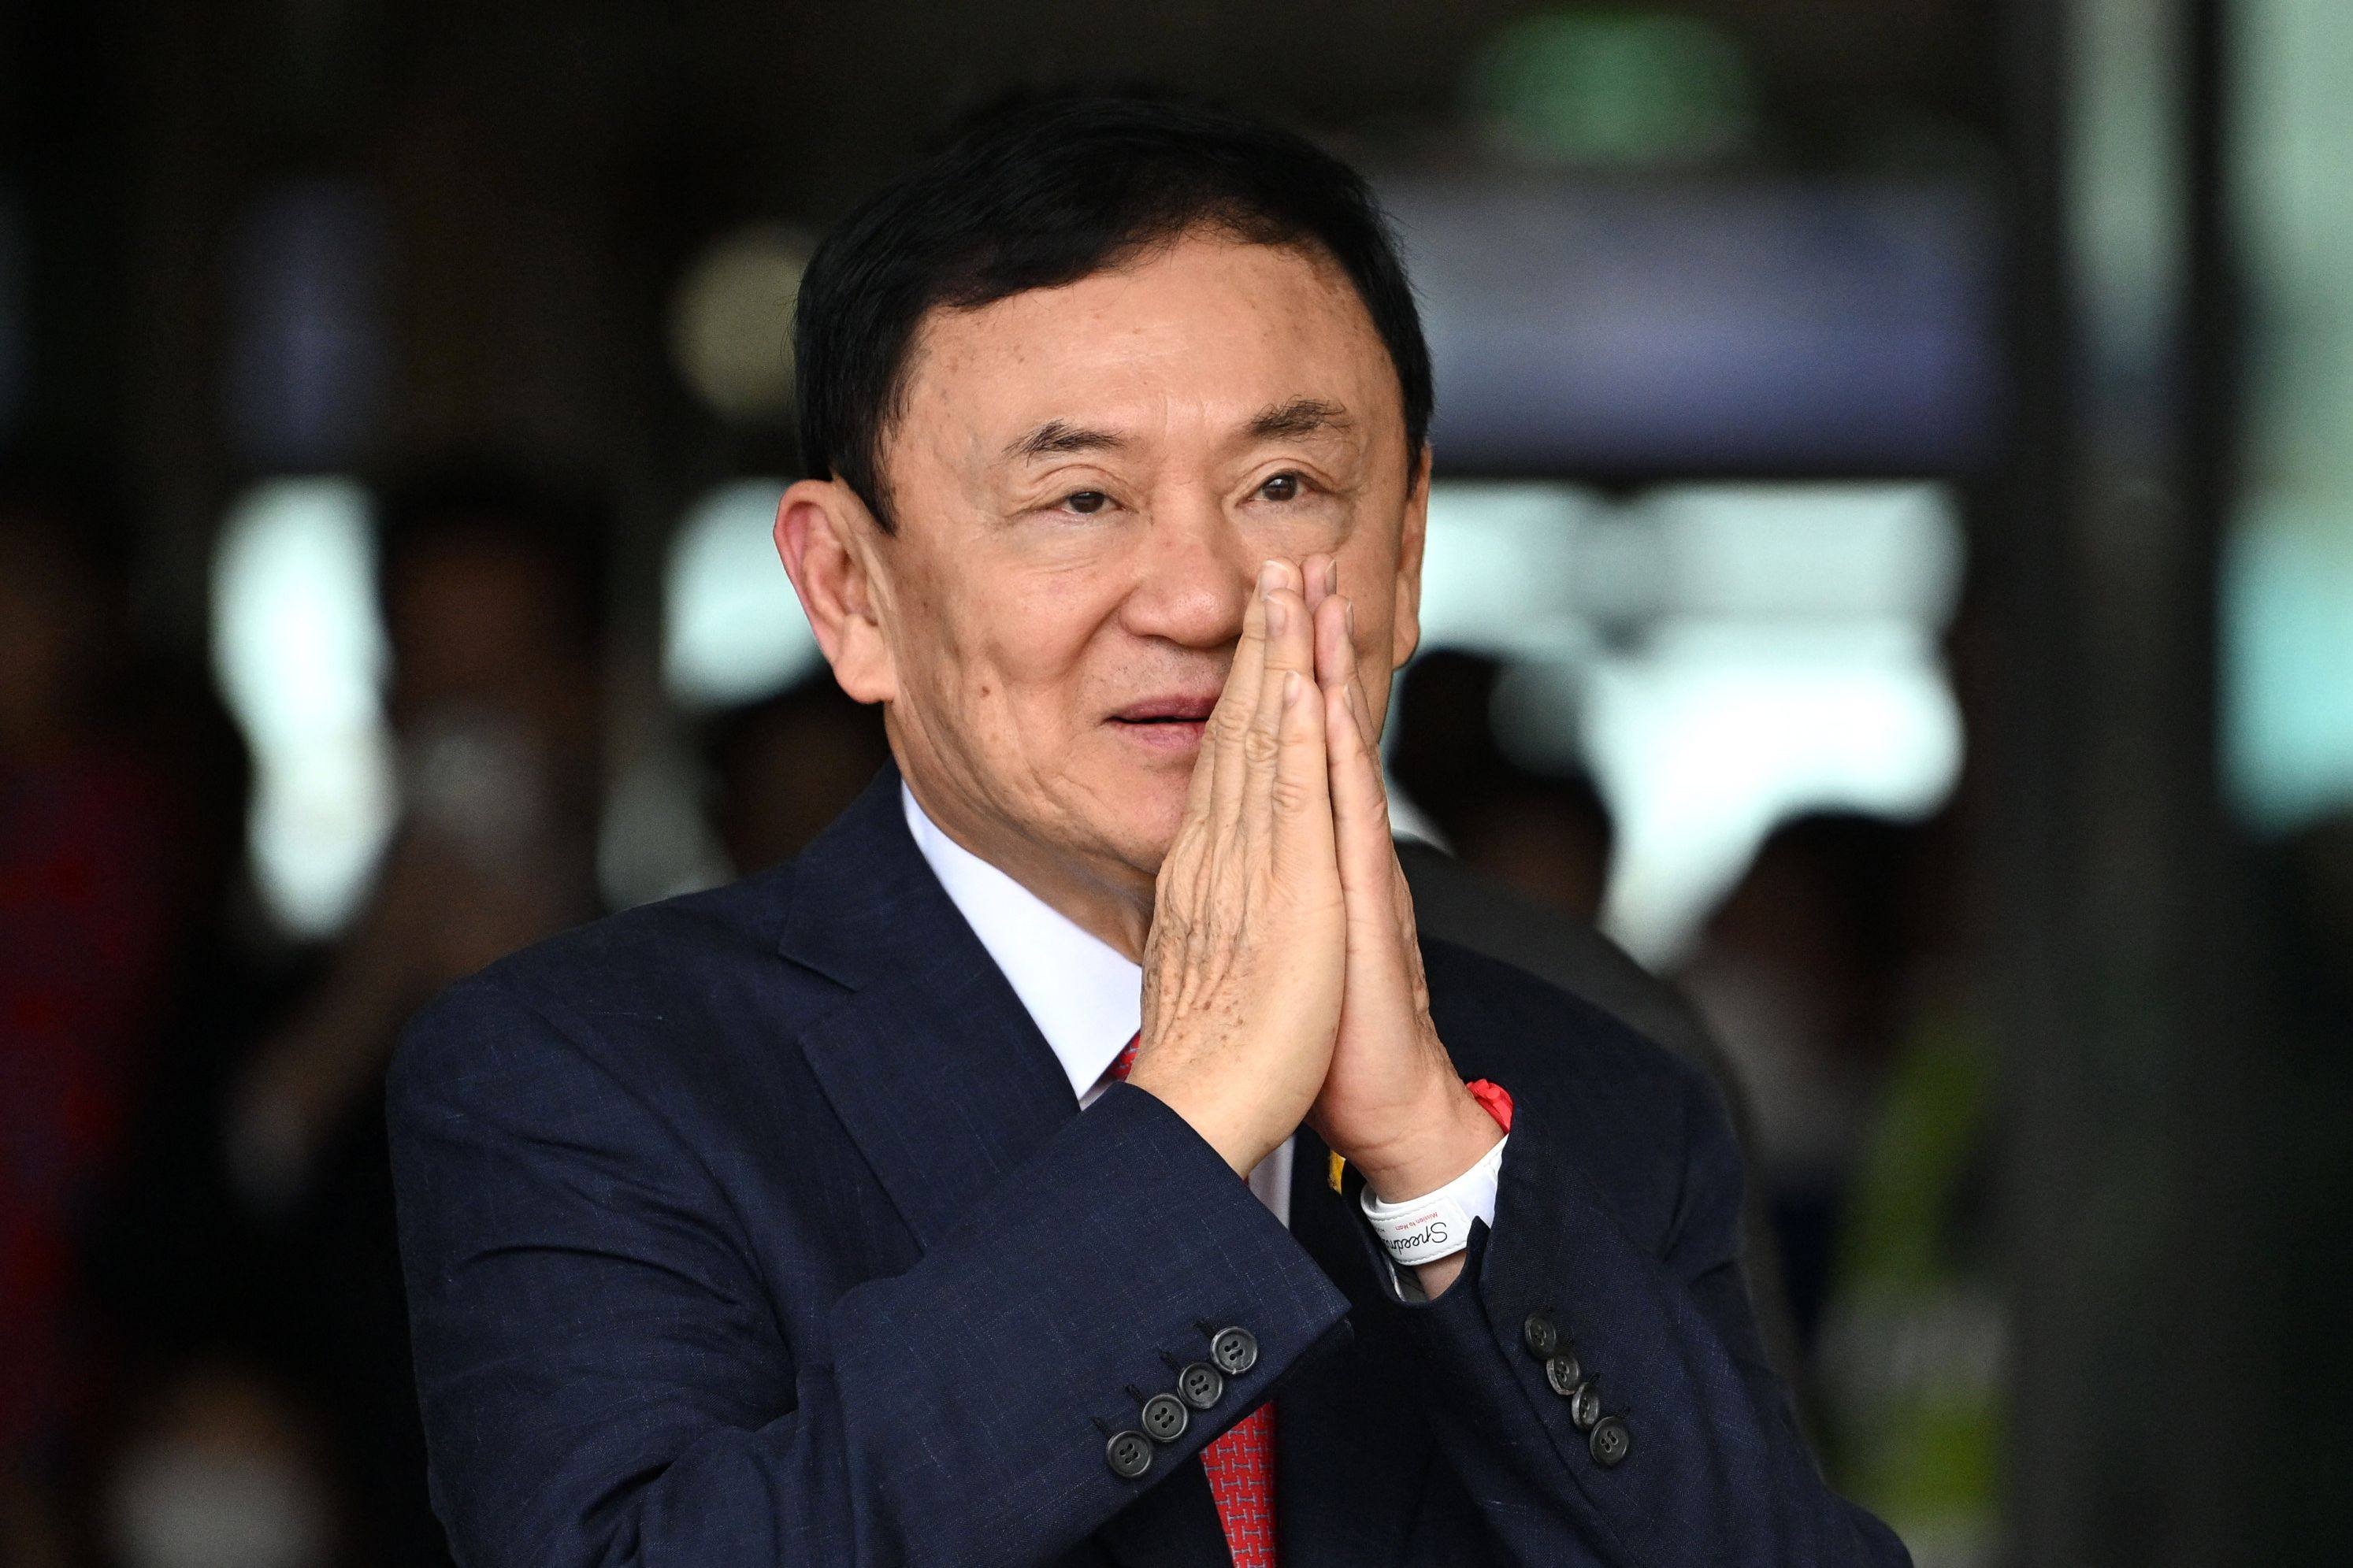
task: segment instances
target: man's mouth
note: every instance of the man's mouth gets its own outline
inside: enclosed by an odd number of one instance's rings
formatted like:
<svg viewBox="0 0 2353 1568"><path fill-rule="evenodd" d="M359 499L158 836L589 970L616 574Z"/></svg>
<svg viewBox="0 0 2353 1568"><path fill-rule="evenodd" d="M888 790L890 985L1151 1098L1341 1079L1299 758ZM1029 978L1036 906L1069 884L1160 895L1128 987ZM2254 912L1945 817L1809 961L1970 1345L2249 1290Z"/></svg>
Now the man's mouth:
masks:
<svg viewBox="0 0 2353 1568"><path fill-rule="evenodd" d="M1130 705L1113 716L1117 721L1134 723L1195 723L1205 721L1215 707L1216 697L1173 697L1150 699Z"/></svg>
<svg viewBox="0 0 2353 1568"><path fill-rule="evenodd" d="M1217 700L1213 693L1148 698L1131 704L1112 714L1108 721L1115 730L1155 749L1189 749L1197 747Z"/></svg>

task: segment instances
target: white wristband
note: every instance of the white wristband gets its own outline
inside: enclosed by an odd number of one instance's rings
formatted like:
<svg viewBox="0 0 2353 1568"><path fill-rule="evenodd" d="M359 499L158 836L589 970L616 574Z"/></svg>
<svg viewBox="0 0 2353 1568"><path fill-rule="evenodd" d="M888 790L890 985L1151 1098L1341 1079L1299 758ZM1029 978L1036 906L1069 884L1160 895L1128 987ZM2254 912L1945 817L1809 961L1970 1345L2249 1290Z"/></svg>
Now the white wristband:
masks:
<svg viewBox="0 0 2353 1568"><path fill-rule="evenodd" d="M1385 1204L1377 1198L1369 1183L1361 1191L1360 1206L1375 1233L1385 1245L1393 1263L1414 1266L1443 1258L1468 1247L1472 1215L1491 1215L1506 1136L1496 1142L1471 1169L1434 1192L1401 1204Z"/></svg>

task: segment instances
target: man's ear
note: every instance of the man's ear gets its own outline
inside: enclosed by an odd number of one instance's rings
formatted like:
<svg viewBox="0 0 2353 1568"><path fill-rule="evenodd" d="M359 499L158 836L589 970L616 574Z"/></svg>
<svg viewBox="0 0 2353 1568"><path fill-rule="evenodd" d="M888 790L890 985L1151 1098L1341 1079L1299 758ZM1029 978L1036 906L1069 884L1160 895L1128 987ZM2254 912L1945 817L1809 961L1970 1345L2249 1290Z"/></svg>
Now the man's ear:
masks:
<svg viewBox="0 0 2353 1568"><path fill-rule="evenodd" d="M883 621L889 590L879 571L878 546L882 535L864 505L849 488L834 480L805 479L794 483L781 498L774 529L775 544L818 644L843 691L860 702L888 702L896 697L895 661Z"/></svg>
<svg viewBox="0 0 2353 1568"><path fill-rule="evenodd" d="M1401 668L1412 658L1420 639L1419 612L1432 454L1426 441L1406 500L1398 561L1393 618L1392 669Z"/></svg>

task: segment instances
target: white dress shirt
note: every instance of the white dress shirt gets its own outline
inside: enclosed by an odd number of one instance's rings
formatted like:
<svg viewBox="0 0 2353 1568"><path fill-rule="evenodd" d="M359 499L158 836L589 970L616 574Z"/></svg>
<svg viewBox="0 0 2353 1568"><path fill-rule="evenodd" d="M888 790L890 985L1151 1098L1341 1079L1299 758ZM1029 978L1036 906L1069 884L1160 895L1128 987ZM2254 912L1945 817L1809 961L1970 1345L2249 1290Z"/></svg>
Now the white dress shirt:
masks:
<svg viewBox="0 0 2353 1568"><path fill-rule="evenodd" d="M949 896L1009 984L1060 1064L1082 1109L1102 1093L1109 1083L1108 1068L1141 1026L1141 967L1059 912L1005 872L957 844L931 820L902 780L902 795L905 817L917 847ZM1281 1144L1249 1174L1250 1188L1286 1226L1296 1137ZM1482 1188L1466 1193L1449 1186L1468 1212L1493 1226L1496 1188L1491 1174Z"/></svg>
<svg viewBox="0 0 2353 1568"><path fill-rule="evenodd" d="M902 803L910 831L929 866L1008 981L1058 1059L1082 1109L1107 1088L1109 1067L1140 1028L1142 973L1138 965L1060 913L1002 870L964 848L932 822L902 781ZM1287 1226L1294 1140L1286 1140L1250 1173L1250 1189Z"/></svg>

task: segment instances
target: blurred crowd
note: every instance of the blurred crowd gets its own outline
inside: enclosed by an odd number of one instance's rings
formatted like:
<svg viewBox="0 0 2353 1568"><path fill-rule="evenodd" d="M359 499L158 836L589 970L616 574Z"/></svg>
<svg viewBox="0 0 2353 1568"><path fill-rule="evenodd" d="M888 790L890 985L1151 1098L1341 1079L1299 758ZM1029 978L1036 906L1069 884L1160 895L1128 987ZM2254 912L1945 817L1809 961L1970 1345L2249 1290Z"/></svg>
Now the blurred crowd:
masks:
<svg viewBox="0 0 2353 1568"><path fill-rule="evenodd" d="M595 860L607 762L606 517L596 501L457 463L385 487L378 516L378 583L391 658L385 704L399 748L400 821L357 918L324 947L290 944L263 920L246 868L252 770L238 731L204 675L142 657L132 611L131 531L98 486L27 471L0 480L0 1562L37 1568L421 1568L446 1560L425 1492L382 1131L381 1074L405 1016L439 986L526 942L601 912ZM1966 849L1972 784L1926 822L1814 813L1774 827L1673 968L1717 1038L1751 1127L1752 1162L1808 1416L1839 1483L1904 1528L1925 1561L1975 1556L1996 1486L2003 1327L1991 1191L2000 1126ZM1497 666L1472 653L1430 650L1407 674L1391 744L1394 774L1434 837L1521 897L1593 921L1611 883L1612 814L1591 780L1521 763L1492 721ZM691 726L709 831L738 874L794 854L886 759L878 714L849 703L822 676ZM2321 1040L2353 1024L2353 820L2317 832L2282 859L2304 1026Z"/></svg>
<svg viewBox="0 0 2353 1568"><path fill-rule="evenodd" d="M606 706L604 524L596 502L456 460L394 483L380 500L376 574L391 662L384 701L398 752L400 821L359 913L323 948L290 943L265 921L247 870L253 769L238 730L206 678L139 655L127 528L99 485L64 472L0 476L0 1563L29 1568L104 1563L129 1568L408 1568L447 1560L425 1493L383 1129L381 1077L405 1017L439 987L530 942L601 913L595 869ZM878 719L820 682L721 714L706 727L709 827L738 869L790 856L849 801L887 756Z"/></svg>

